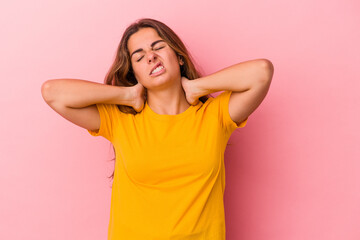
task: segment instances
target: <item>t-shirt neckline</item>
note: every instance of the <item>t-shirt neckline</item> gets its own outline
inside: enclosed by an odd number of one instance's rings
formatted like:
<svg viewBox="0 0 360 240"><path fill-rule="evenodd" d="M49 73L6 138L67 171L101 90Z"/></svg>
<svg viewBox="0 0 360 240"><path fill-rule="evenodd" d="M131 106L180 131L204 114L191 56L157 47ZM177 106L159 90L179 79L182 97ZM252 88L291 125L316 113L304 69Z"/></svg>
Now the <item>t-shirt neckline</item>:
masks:
<svg viewBox="0 0 360 240"><path fill-rule="evenodd" d="M147 114L154 118L161 120L168 120L181 119L187 116L192 112L195 107L194 105L190 105L186 110L181 113L174 115L163 114L159 114L153 111L148 104L148 103L146 100L145 103L144 109Z"/></svg>

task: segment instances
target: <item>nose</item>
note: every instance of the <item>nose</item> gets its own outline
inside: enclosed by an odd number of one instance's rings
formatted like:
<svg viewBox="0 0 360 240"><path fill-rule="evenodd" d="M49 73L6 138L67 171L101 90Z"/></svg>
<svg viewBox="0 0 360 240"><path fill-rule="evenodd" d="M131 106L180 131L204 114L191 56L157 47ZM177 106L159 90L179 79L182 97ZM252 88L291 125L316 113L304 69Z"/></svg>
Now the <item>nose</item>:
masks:
<svg viewBox="0 0 360 240"><path fill-rule="evenodd" d="M150 62L153 61L153 63L156 58L157 57L155 52L154 51L150 51L148 55L148 63L152 63Z"/></svg>

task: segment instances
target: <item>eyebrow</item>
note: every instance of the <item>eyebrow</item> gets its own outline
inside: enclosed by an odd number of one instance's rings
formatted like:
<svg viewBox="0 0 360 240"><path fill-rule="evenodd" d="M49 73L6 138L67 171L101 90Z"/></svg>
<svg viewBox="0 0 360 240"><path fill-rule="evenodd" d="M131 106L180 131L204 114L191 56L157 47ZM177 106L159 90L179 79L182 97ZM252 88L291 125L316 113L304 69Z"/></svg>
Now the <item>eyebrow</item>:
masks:
<svg viewBox="0 0 360 240"><path fill-rule="evenodd" d="M151 44L151 48L152 47L159 42L166 42L163 40L158 40L156 41L155 41ZM132 55L138 52L140 52L144 50L141 48L136 50L130 55L130 58L132 58Z"/></svg>

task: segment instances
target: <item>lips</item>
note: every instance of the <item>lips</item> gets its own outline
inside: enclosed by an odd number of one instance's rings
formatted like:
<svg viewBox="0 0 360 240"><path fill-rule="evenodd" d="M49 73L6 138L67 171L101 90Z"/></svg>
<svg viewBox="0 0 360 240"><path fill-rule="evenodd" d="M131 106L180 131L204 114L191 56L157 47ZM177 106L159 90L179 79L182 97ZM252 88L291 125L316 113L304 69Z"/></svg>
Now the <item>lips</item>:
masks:
<svg viewBox="0 0 360 240"><path fill-rule="evenodd" d="M160 62L159 62L151 69L153 70L151 70L149 75L151 75L152 71L158 67L159 66L163 64Z"/></svg>

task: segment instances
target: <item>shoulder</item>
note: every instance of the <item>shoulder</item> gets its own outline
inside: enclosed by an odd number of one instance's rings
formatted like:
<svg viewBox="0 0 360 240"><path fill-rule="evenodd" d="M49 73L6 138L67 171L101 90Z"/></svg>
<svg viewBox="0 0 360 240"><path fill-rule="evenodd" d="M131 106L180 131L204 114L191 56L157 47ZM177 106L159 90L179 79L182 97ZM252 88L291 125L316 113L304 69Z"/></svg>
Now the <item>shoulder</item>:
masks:
<svg viewBox="0 0 360 240"><path fill-rule="evenodd" d="M226 98L230 96L231 92L226 91L221 93L219 93L216 97L215 94L208 95L208 99L203 103L199 109L202 109L205 113L209 113L217 116L221 113L224 103L226 104Z"/></svg>
<svg viewBox="0 0 360 240"><path fill-rule="evenodd" d="M216 96L212 95L207 95L210 97L207 100L203 105L207 105L211 106L216 105L220 105L224 103L224 101L228 100L229 96L230 98L231 91L223 91Z"/></svg>

